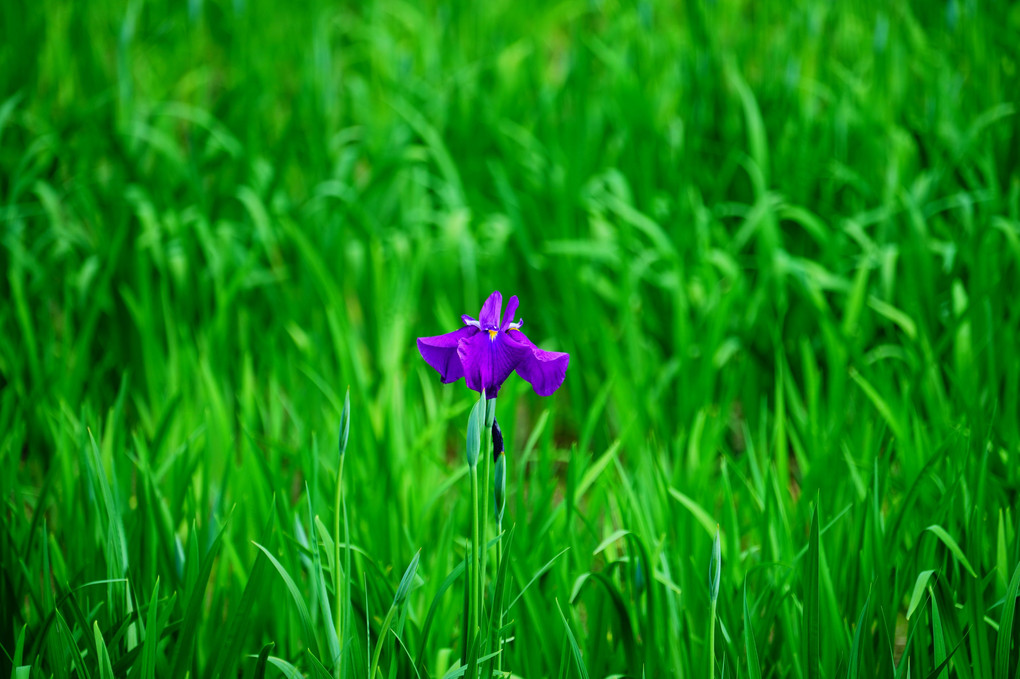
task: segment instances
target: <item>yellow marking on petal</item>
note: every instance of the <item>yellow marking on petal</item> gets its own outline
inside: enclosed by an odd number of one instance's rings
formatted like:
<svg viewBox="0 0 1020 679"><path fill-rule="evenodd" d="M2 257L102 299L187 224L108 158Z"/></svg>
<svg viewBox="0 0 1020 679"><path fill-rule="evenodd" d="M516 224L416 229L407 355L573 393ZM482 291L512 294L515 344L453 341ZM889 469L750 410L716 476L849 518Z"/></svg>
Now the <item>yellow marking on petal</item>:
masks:
<svg viewBox="0 0 1020 679"><path fill-rule="evenodd" d="M497 332L499 331L490 329L488 332L490 339L494 339L497 334Z"/></svg>

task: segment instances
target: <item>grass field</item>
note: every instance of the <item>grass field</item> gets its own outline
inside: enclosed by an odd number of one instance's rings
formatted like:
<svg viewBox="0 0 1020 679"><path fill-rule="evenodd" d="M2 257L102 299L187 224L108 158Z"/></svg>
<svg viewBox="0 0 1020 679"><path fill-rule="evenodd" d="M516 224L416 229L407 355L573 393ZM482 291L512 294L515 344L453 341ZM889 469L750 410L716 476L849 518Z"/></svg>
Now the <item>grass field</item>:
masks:
<svg viewBox="0 0 1020 679"><path fill-rule="evenodd" d="M41 0L0 5L0 677L371 677L455 677L467 650L471 497L464 436L478 395L461 382L445 386L416 350L416 337L450 332L494 290L519 297L531 340L572 357L563 387L545 399L512 376L496 401L506 445L507 499L503 541L485 552L483 619L503 600L506 647L482 667L518 677L855 677L1020 678L1020 278L1020 7L1014 3L695 0L688 2L274 3L263 0ZM349 386L349 431L339 496L338 431ZM482 436L481 499L491 503L493 468ZM491 517L480 539L498 542ZM494 632L478 653L498 651Z"/></svg>

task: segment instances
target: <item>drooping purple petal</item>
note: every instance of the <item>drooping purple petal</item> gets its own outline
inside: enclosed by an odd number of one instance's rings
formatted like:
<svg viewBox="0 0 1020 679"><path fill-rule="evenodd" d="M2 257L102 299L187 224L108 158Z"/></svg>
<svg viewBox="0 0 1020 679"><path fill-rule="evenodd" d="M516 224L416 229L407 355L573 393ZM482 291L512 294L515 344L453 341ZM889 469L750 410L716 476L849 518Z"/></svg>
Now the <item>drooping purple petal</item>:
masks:
<svg viewBox="0 0 1020 679"><path fill-rule="evenodd" d="M549 396L562 385L569 362L569 354L542 350L536 346L519 330L512 330L504 335L511 340L509 342L528 350L516 366L517 373L524 379L531 384L535 392L541 396Z"/></svg>
<svg viewBox="0 0 1020 679"><path fill-rule="evenodd" d="M443 383L452 383L464 376L464 370L458 354L458 346L460 342L474 335L483 335L487 338L487 334L480 332L478 328L471 326L465 326L453 332L437 336L417 338L417 344L419 351L426 363L439 372Z"/></svg>
<svg viewBox="0 0 1020 679"><path fill-rule="evenodd" d="M496 333L493 337L487 332L481 332L461 341L458 347L458 356L463 367L464 374L468 387L476 391L485 390L487 399L495 398L503 383L521 362L531 353L531 349L524 345L510 340L505 333Z"/></svg>
<svg viewBox="0 0 1020 679"><path fill-rule="evenodd" d="M515 294L509 300L507 304L500 328L500 332L506 332L510 325L514 320L514 316L518 307L518 298Z"/></svg>
<svg viewBox="0 0 1020 679"><path fill-rule="evenodd" d="M481 309L479 316L479 321L482 329L494 329L499 328L500 322L500 313L502 305L502 297L500 291L494 291L487 299Z"/></svg>

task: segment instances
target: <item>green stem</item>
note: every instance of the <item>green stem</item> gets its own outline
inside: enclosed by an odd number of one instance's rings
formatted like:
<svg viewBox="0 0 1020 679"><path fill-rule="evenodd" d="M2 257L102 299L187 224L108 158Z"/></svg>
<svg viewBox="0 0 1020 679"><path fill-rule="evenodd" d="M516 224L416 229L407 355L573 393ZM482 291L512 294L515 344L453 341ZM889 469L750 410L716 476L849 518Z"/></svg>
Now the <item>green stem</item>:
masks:
<svg viewBox="0 0 1020 679"><path fill-rule="evenodd" d="M471 554L469 560L471 568L471 594L469 626L465 637L466 643L472 643L476 638L479 625L480 583L478 558L479 554L478 488L478 480L477 465L470 468L471 495L472 499L471 508ZM471 653L469 648L469 658Z"/></svg>
<svg viewBox="0 0 1020 679"><path fill-rule="evenodd" d="M341 604L342 600L342 580L340 566L340 523L342 496L342 480L345 456L341 454L336 486L334 509L334 581L335 603L335 624L340 645L342 651L344 642L343 631L343 621Z"/></svg>
<svg viewBox="0 0 1020 679"><path fill-rule="evenodd" d="M711 624L709 638L709 679L714 679L714 671L715 657L714 653L715 643L715 626L717 601L713 600L711 603L711 611L710 620Z"/></svg>
<svg viewBox="0 0 1020 679"><path fill-rule="evenodd" d="M494 609L497 613L498 626L496 629L496 660L497 672L502 676L502 660L503 638L502 634L503 620L503 612L502 600L493 602ZM503 538L502 529L502 517L497 522L497 531L498 539L496 545L496 567L497 575L502 565L502 561L504 557L502 542Z"/></svg>
<svg viewBox="0 0 1020 679"><path fill-rule="evenodd" d="M483 435L482 452L485 456L484 471L484 484L481 496L481 541L478 546L480 550L479 593L480 609L484 615L484 601L487 554L486 544L487 544L489 508L489 481L492 463L491 458L491 430L485 428L487 433ZM478 622L481 626L481 618Z"/></svg>

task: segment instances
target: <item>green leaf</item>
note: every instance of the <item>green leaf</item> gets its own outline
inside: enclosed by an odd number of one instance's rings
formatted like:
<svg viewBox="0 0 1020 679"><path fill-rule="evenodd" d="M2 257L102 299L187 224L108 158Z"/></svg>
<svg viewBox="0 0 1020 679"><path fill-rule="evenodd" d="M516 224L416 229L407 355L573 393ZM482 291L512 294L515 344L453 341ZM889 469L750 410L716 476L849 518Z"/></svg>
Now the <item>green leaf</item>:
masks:
<svg viewBox="0 0 1020 679"><path fill-rule="evenodd" d="M403 575L396 591L393 602L380 628L377 639L369 677L375 678L381 654L382 647L385 643L396 613L405 603L418 568L421 551L419 548Z"/></svg>
<svg viewBox="0 0 1020 679"><path fill-rule="evenodd" d="M21 629L18 635L16 642L12 665L16 667L20 666L23 661L24 648L27 625L22 625Z"/></svg>
<svg viewBox="0 0 1020 679"><path fill-rule="evenodd" d="M610 446L585 472L574 491L573 497L575 506L579 501L588 491L607 466L615 459L620 449L620 441L616 440Z"/></svg>
<svg viewBox="0 0 1020 679"><path fill-rule="evenodd" d="M713 520L710 514L706 511L692 499L675 488L669 487L670 494L690 511L694 517L705 529L709 536L714 536L718 528L717 522Z"/></svg>
<svg viewBox="0 0 1020 679"><path fill-rule="evenodd" d="M588 679L588 674L581 651L577 643L576 639L564 614L559 604L558 600L556 600L556 605L560 615L567 637L568 642L579 674L582 679Z"/></svg>
<svg viewBox="0 0 1020 679"><path fill-rule="evenodd" d="M940 666L947 661L946 646L945 638L940 613L935 594L930 591L930 595L932 607L932 628L934 651L934 660L937 666ZM945 668L938 673L939 679L945 679L946 675Z"/></svg>
<svg viewBox="0 0 1020 679"><path fill-rule="evenodd" d="M94 635L98 652L97 664L98 666L100 679L115 679L109 653L104 640L97 621L93 623Z"/></svg>
<svg viewBox="0 0 1020 679"><path fill-rule="evenodd" d="M252 677L252 679L265 679L265 672L270 651L275 645L275 643L271 642L265 645L264 645L258 656Z"/></svg>
<svg viewBox="0 0 1020 679"><path fill-rule="evenodd" d="M275 667L288 679L304 679L303 674L295 667L286 661L280 658L272 656L269 656L268 661Z"/></svg>
<svg viewBox="0 0 1020 679"><path fill-rule="evenodd" d="M957 543L940 525L932 525L924 529L936 535L949 549L958 562L962 565L973 578L978 576Z"/></svg>
<svg viewBox="0 0 1020 679"><path fill-rule="evenodd" d="M498 566L492 602L493 610L489 617L485 636L488 638L493 634L494 626L499 624L503 617L505 596L505 584L507 579L510 551L512 546L516 525L515 523L502 538L504 542L502 549L502 558ZM495 638L496 656L500 651L500 641L503 636L503 630L495 627ZM484 676L491 676L491 662ZM498 541L501 536L497 536Z"/></svg>
<svg viewBox="0 0 1020 679"><path fill-rule="evenodd" d="M907 612L906 617L908 621L919 605L924 594L927 591L928 583L935 572L934 570L925 570L920 573L916 579Z"/></svg>
<svg viewBox="0 0 1020 679"><path fill-rule="evenodd" d="M804 580L804 597L802 631L806 645L806 676L810 679L815 679L820 676L820 624L819 601L819 564L820 554L819 541L818 510L817 505L813 511L810 535L809 548L806 557Z"/></svg>
<svg viewBox="0 0 1020 679"><path fill-rule="evenodd" d="M569 550L569 547L563 549L553 557L545 564L541 567L512 601L507 607L507 612L511 609L537 579L551 567L555 561Z"/></svg>
<svg viewBox="0 0 1020 679"><path fill-rule="evenodd" d="M220 548L227 523L225 522L209 550L201 561L201 566L187 602L181 628L181 633L177 640L177 644L174 652L169 676L177 677L182 676L190 667L196 639L206 588L214 562ZM194 529L190 535L194 536L196 531Z"/></svg>
<svg viewBox="0 0 1020 679"><path fill-rule="evenodd" d="M848 670L847 679L856 679L860 676L862 631L866 624L871 595L869 591L869 595L859 615L855 629L851 648L849 669Z"/></svg>
<svg viewBox="0 0 1020 679"><path fill-rule="evenodd" d="M317 518L313 514L313 510L310 491L306 482L306 496L309 518L309 528L311 532L311 542L310 547L313 554L311 576L316 587L326 634L327 645L329 653L329 663L330 668L338 667L340 662L340 646L336 628L333 623L334 619L330 605L330 599L322 567L319 542L316 538L315 522Z"/></svg>
<svg viewBox="0 0 1020 679"><path fill-rule="evenodd" d="M749 679L762 679L762 675L753 630L752 620L749 608L747 596L746 577L745 577L743 593L744 639L747 659Z"/></svg>
<svg viewBox="0 0 1020 679"><path fill-rule="evenodd" d="M264 555L259 551L248 574L248 578L239 601L231 607L231 613L225 625L223 633L215 647L215 652L206 669L208 679L223 676L236 676L236 666L242 656L242 647L253 621L252 613L257 603L268 598L270 567ZM267 544L272 535L276 505L275 494L269 504L266 521L262 530L262 541Z"/></svg>
<svg viewBox="0 0 1020 679"><path fill-rule="evenodd" d="M158 646L162 630L158 613L159 609L158 597L159 593L160 581L157 577L149 603L149 608L147 618L146 633L141 658L141 679L156 679L156 661L158 650Z"/></svg>
<svg viewBox="0 0 1020 679"><path fill-rule="evenodd" d="M620 529L615 531L601 542L592 553L592 556L596 556L603 551L610 545L617 541L624 536L629 535L631 531L624 529Z"/></svg>
<svg viewBox="0 0 1020 679"><path fill-rule="evenodd" d="M297 608L304 632L306 638L309 644L313 644L315 639L314 630L307 606L296 584L284 566L264 547L258 543L253 543L269 560L280 576Z"/></svg>
<svg viewBox="0 0 1020 679"><path fill-rule="evenodd" d="M1020 586L1020 563L1014 570L1003 603L997 636L994 675L995 679L1008 679L1009 674L1010 654L1013 632L1013 627L1016 605L1016 600ZM1020 664L1018 664L1018 672L1020 672Z"/></svg>
<svg viewBox="0 0 1020 679"><path fill-rule="evenodd" d="M632 621L623 595L610 579L603 572L587 572L577 577L571 593L570 603L576 606L587 582L598 582L608 595L620 627L620 634L629 666L636 666L636 640L634 634Z"/></svg>
<svg viewBox="0 0 1020 679"><path fill-rule="evenodd" d="M452 584L464 574L466 565L465 561L461 560L447 576L439 588L430 606L423 625L419 644L419 648L415 665L420 669L424 668L424 660L427 642L434 617L441 602L442 597Z"/></svg>

